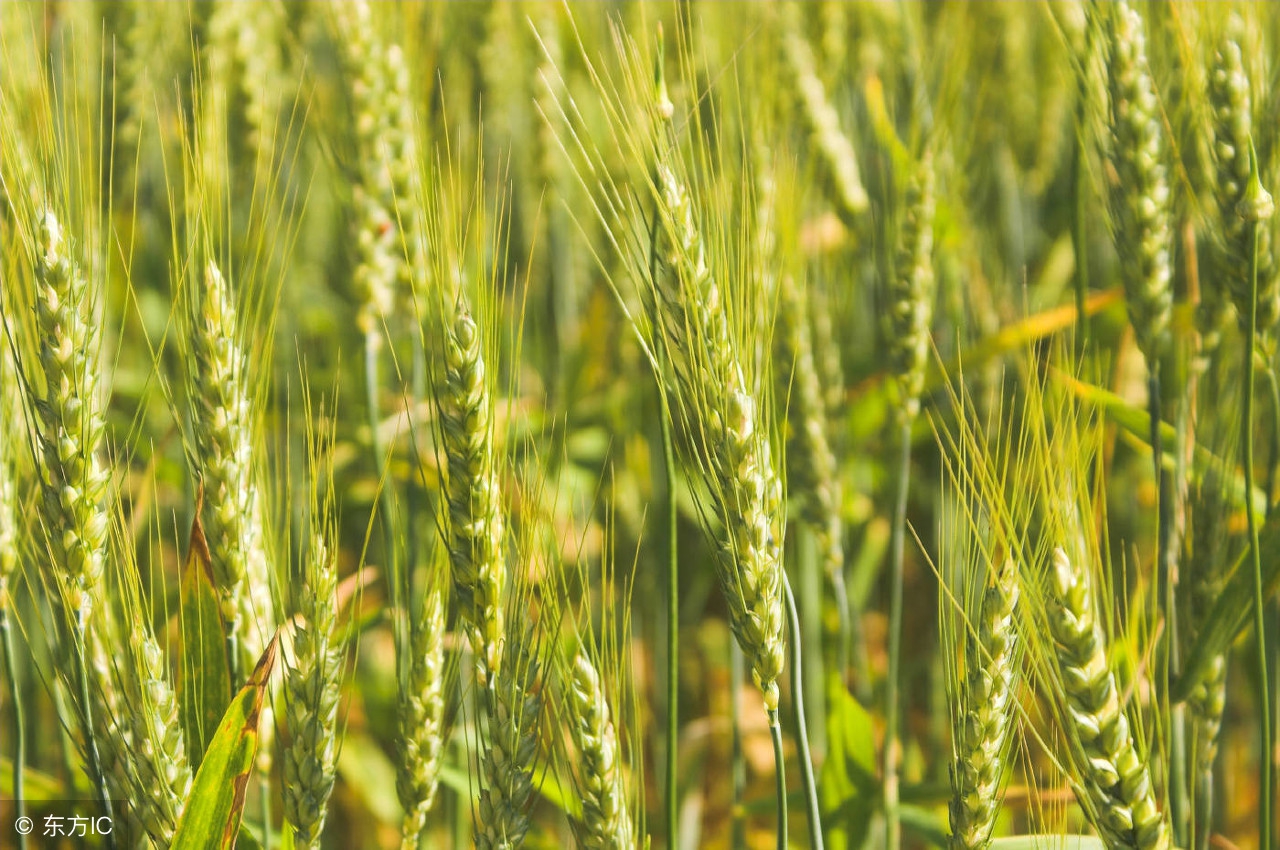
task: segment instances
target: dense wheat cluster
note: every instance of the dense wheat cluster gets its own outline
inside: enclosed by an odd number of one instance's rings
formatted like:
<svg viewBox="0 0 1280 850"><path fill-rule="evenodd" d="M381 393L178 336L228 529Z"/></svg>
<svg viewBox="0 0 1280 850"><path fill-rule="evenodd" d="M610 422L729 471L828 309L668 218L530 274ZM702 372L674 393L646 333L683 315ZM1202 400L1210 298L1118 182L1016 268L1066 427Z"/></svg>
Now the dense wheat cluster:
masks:
<svg viewBox="0 0 1280 850"><path fill-rule="evenodd" d="M1274 193L1280 184L1280 8L1268 3L1122 0L721 2L141 0L0 0L0 848L58 848L47 824L109 816L116 829L84 846L122 848L831 848L1254 848L1280 845L1280 361Z"/></svg>

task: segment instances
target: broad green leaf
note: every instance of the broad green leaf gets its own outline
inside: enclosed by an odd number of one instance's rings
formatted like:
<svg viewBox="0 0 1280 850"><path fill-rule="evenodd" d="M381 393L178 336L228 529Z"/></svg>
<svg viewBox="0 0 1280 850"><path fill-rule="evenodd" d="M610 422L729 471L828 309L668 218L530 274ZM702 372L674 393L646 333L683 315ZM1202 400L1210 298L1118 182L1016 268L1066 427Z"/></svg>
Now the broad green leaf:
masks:
<svg viewBox="0 0 1280 850"><path fill-rule="evenodd" d="M186 745L193 767L199 767L210 740L231 700L230 666L227 652L226 629L221 613L218 595L213 583L209 550L199 517L200 512L198 503L190 534L188 550L181 577L180 613L181 633L181 672L178 689L181 721Z"/></svg>
<svg viewBox="0 0 1280 850"><path fill-rule="evenodd" d="M272 671L277 657L279 636L273 638L246 684L231 702L207 748L204 759L196 774L170 850L223 850L234 846L238 835L248 784L252 775L259 739L258 725Z"/></svg>
<svg viewBox="0 0 1280 850"><path fill-rule="evenodd" d="M828 752L819 777L819 793L823 814L825 845L832 850L849 850L862 846L878 801L874 731L871 716L847 690L837 674L827 680L828 734Z"/></svg>

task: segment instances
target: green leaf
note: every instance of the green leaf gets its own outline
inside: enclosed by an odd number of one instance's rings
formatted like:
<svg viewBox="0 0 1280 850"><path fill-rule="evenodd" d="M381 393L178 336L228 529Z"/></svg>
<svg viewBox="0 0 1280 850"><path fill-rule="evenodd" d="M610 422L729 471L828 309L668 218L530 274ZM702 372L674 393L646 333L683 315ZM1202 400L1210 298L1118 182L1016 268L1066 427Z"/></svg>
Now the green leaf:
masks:
<svg viewBox="0 0 1280 850"><path fill-rule="evenodd" d="M386 793L388 788L395 789L396 769L384 752L367 733L347 731L337 762L337 773L379 822L399 826L404 814L396 793Z"/></svg>
<svg viewBox="0 0 1280 850"><path fill-rule="evenodd" d="M199 502L190 534L187 556L181 576L180 612L181 638L181 671L178 688L181 724L192 765L198 768L211 738L231 699L230 665L227 653L226 627L221 614L218 594L213 585L210 554L200 520Z"/></svg>
<svg viewBox="0 0 1280 850"><path fill-rule="evenodd" d="M258 727L270 677L277 657L279 636L273 638L246 684L230 703L205 753L205 757L196 774L170 850L206 850L232 848L240 831L240 825L248 784L253 772L259 737Z"/></svg>
<svg viewBox="0 0 1280 850"><path fill-rule="evenodd" d="M823 811L825 846L831 850L850 850L861 846L865 840L878 800L874 730L871 716L847 690L837 674L833 674L827 679L828 733L828 753L819 776L819 796Z"/></svg>

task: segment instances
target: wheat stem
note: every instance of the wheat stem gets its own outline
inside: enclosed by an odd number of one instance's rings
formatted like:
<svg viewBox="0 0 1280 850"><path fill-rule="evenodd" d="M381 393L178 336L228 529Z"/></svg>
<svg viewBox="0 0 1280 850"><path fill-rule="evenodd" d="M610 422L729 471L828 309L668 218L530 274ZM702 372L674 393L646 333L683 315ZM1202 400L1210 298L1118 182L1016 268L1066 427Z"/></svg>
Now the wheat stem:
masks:
<svg viewBox="0 0 1280 850"><path fill-rule="evenodd" d="M1246 491L1251 494L1254 482L1253 455L1254 358L1257 347L1259 306L1258 274L1263 223L1270 218L1270 197L1262 188L1258 178L1256 155L1251 154L1251 173L1244 203L1248 203L1248 196L1253 193L1254 201L1244 217L1252 232L1251 270L1252 295L1247 305L1246 345L1244 351L1244 396L1242 416L1242 459ZM1255 511L1246 509L1246 516L1249 539L1249 557L1254 579L1253 612L1257 643L1258 693L1269 694L1265 628L1265 600L1257 519ZM1264 706L1259 713L1260 744L1259 769L1260 801L1271 801L1271 774L1273 747L1270 711ZM1270 818L1271 806L1264 802L1259 807L1259 847L1269 846L1272 834Z"/></svg>
<svg viewBox="0 0 1280 850"><path fill-rule="evenodd" d="M789 618L793 693L794 720L797 731L797 747L799 751L802 782L804 789L809 825L810 850L823 850L824 845L818 785L813 768L805 715L803 684L801 680L802 662L802 653L800 629L800 619L792 589L788 578L784 571L783 585Z"/></svg>

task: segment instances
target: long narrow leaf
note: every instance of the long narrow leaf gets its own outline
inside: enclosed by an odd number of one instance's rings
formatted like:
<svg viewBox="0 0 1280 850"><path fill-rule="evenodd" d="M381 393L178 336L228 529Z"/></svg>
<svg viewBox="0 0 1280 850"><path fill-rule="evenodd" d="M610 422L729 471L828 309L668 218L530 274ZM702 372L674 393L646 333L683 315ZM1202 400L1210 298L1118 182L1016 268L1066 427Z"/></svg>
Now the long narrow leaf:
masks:
<svg viewBox="0 0 1280 850"><path fill-rule="evenodd" d="M259 741L259 721L278 651L278 636L272 639L248 681L230 704L210 742L203 761L196 775L172 845L172 850L223 850L235 845Z"/></svg>
<svg viewBox="0 0 1280 850"><path fill-rule="evenodd" d="M190 533L188 551L181 578L181 673L178 692L184 737L193 767L198 768L219 722L231 701L230 665L227 654L226 629L220 610L219 599L213 585L210 555L197 509Z"/></svg>

